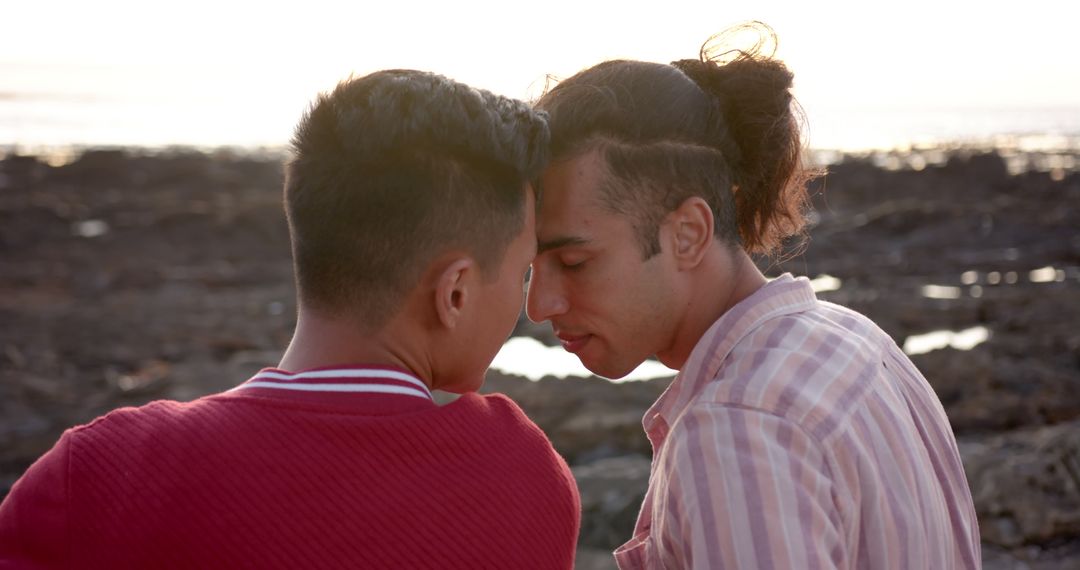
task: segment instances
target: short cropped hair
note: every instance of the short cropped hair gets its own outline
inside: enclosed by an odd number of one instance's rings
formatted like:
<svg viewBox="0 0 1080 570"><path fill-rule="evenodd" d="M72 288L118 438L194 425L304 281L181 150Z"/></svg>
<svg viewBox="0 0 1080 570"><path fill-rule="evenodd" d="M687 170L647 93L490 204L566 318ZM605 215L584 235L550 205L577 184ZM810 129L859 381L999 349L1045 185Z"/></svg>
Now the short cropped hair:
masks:
<svg viewBox="0 0 1080 570"><path fill-rule="evenodd" d="M627 216L635 227L645 259L660 252L658 232L664 217L691 196L701 197L712 207L716 239L755 254L777 253L786 239L803 235L808 198L806 183L815 173L802 165L799 120L790 90L793 76L782 62L759 50L775 37L771 29L757 22L729 30L707 41L698 58L664 64L623 60L607 61L587 69L559 83L540 98L536 107L549 112L553 160L571 159L591 151L599 151L607 171L600 188L602 204L612 211ZM725 50L729 38L744 32L759 33L759 44L749 51Z"/></svg>
<svg viewBox="0 0 1080 570"><path fill-rule="evenodd" d="M323 312L352 315L369 328L380 328L398 309L429 263L439 254L456 247L475 257L486 279L494 275L510 242L519 234L524 224L526 184L542 171L548 159L549 132L544 115L522 102L479 90L435 74L411 70L387 70L341 82L331 93L320 95L300 121L292 140L292 156L286 165L285 208L290 231L299 298L306 305Z"/></svg>

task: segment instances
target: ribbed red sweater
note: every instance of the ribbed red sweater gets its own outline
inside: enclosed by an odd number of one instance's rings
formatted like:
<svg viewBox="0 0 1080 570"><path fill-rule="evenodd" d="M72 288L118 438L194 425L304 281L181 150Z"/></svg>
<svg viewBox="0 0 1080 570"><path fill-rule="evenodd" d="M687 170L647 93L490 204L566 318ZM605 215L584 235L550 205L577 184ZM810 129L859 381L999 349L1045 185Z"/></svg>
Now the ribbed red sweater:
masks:
<svg viewBox="0 0 1080 570"><path fill-rule="evenodd" d="M505 396L468 394L441 408L413 375L388 368L365 367L289 373L267 369L235 390L186 403L159 400L142 407L117 410L86 425L71 429L19 479L0 508L0 567L99 568L572 568L580 515L579 497L570 471L542 432Z"/></svg>

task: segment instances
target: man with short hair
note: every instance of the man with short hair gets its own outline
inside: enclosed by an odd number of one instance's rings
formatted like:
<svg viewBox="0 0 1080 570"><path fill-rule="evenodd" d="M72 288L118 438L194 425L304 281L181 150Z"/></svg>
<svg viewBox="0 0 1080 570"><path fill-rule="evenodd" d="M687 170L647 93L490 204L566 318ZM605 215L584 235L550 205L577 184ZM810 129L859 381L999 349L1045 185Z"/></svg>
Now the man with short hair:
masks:
<svg viewBox="0 0 1080 570"><path fill-rule="evenodd" d="M943 408L928 384L894 342L867 318L848 309L817 300L808 280L785 275L770 281L756 268L750 254L768 254L803 227L806 173L799 163L799 130L791 111L791 75L782 63L756 53L715 50L733 57L730 61L684 60L668 65L636 61L606 61L569 78L541 97L537 107L550 113L553 159L539 181L543 196L537 223L539 253L533 265L526 310L533 321L550 321L563 346L596 374L619 379L652 355L680 373L643 419L654 453L650 480L633 538L614 553L620 568L858 569L978 569L981 550L976 517L957 447Z"/></svg>
<svg viewBox="0 0 1080 570"><path fill-rule="evenodd" d="M343 82L330 94L321 96L298 125L286 171L285 204L294 253L299 311L295 335L277 368L262 371L230 391L185 403L158 401L136 409L125 408L68 431L15 485L0 508L0 567L205 568L572 568L580 514L577 490L569 469L541 431L506 396L477 396L486 368L515 325L523 303L522 280L535 253L534 194L528 183L545 164L549 134L543 115L523 104L428 73L394 69ZM436 388L464 395L442 408L431 397Z"/></svg>

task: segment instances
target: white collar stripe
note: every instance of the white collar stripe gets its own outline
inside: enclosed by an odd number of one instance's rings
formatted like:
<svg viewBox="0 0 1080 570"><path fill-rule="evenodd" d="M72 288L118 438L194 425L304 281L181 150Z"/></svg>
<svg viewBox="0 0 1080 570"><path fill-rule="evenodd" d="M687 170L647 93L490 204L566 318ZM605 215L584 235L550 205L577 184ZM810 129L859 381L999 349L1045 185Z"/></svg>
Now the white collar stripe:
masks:
<svg viewBox="0 0 1080 570"><path fill-rule="evenodd" d="M415 377L405 373L389 370L367 370L326 370L310 371L293 374L288 374L272 371L261 371L253 377L253 381L264 379L289 381L313 379L342 378L385 379L404 381L415 385L430 395L430 391L424 383Z"/></svg>
<svg viewBox="0 0 1080 570"><path fill-rule="evenodd" d="M238 389L251 388L263 388L315 392L379 393L407 395L429 399L433 399L429 393L419 390L401 386L387 385L347 384L308 384L272 382L252 380L236 388Z"/></svg>

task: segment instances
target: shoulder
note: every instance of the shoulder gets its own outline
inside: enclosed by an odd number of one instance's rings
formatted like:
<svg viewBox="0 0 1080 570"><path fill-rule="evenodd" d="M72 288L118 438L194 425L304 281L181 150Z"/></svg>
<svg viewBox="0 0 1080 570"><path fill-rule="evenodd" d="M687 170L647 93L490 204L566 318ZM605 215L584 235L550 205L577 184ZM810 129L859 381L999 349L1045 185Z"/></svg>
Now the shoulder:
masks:
<svg viewBox="0 0 1080 570"><path fill-rule="evenodd" d="M130 434L130 430L138 426L151 429L155 426L172 421L181 411L183 404L174 401L157 400L138 407L124 407L115 409L100 416L87 423L70 428L66 433L73 442L84 442L109 437L115 434Z"/></svg>
<svg viewBox="0 0 1080 570"><path fill-rule="evenodd" d="M134 482L124 480L129 472L128 466L145 459L139 454L143 450L163 447L154 426L166 424L184 405L177 402L157 401L137 408L131 407L117 409L99 417L88 423L67 429L52 448L36 460L13 486L0 508L0 550L28 560L53 561L47 566L63 566L58 557L66 555L66 549L57 546L64 544L61 537L67 536L72 514L72 497L79 497L85 481L94 481L94 493L102 493L102 483L122 486L125 494L130 493Z"/></svg>
<svg viewBox="0 0 1080 570"><path fill-rule="evenodd" d="M467 427L462 433L471 433L477 441L484 441L490 453L497 454L504 460L513 460L525 464L544 463L561 472L568 471L565 462L555 449L547 436L512 399L502 394L485 394L468 393L462 396L449 406L456 408L455 412Z"/></svg>
<svg viewBox="0 0 1080 570"><path fill-rule="evenodd" d="M156 400L137 407L128 406L114 409L100 416L85 424L73 427L70 431L75 434L90 433L109 429L115 425L121 425L174 418L182 414L186 408L192 407L192 403L187 404L170 400Z"/></svg>
<svg viewBox="0 0 1080 570"><path fill-rule="evenodd" d="M527 418L523 411L510 397L500 393L480 394L473 391L460 396L452 405L461 405L467 407L474 413L493 418Z"/></svg>
<svg viewBox="0 0 1080 570"><path fill-rule="evenodd" d="M480 421L501 423L520 427L535 426L518 404L506 395L500 393L482 394L471 392L462 395L454 402L448 405L449 408L457 407L461 413L467 414Z"/></svg>
<svg viewBox="0 0 1080 570"><path fill-rule="evenodd" d="M479 462L485 458L498 464L499 477L515 477L522 481L531 481L565 496L567 500L577 501L577 488L568 465L552 444L547 436L512 399L502 394L485 394L468 393L448 406L457 408L456 412L467 420L468 428L450 436L456 438L465 437L472 440L476 452L473 457Z"/></svg>
<svg viewBox="0 0 1080 570"><path fill-rule="evenodd" d="M812 309L778 316L762 321L733 347L729 358L744 358L749 355L790 356L807 356L822 360L878 352L887 337L872 321L863 315L839 305L819 301Z"/></svg>
<svg viewBox="0 0 1080 570"><path fill-rule="evenodd" d="M500 438L507 438L530 445L553 450L551 443L546 435L511 398L502 394L485 394L469 393L463 395L450 405L456 415L463 417L472 425Z"/></svg>
<svg viewBox="0 0 1080 570"><path fill-rule="evenodd" d="M820 302L814 309L780 316L764 321L736 344L721 365L715 379L706 386L697 401L753 409L791 421L824 439L842 423L842 416L850 412L876 383L867 380L881 374L884 345L893 341L864 316L847 308Z"/></svg>
<svg viewBox="0 0 1080 570"><path fill-rule="evenodd" d="M169 400L157 400L138 407L126 407L115 409L85 424L71 428L66 434L73 472L87 476L106 469L108 465L120 466L133 465L138 466L179 454L190 456L198 454L199 445L215 441L222 442L222 434L235 428L236 421L228 417L212 398L202 398L189 402L181 402Z"/></svg>
<svg viewBox="0 0 1080 570"><path fill-rule="evenodd" d="M116 433L130 434L130 429L154 430L160 428L167 428L202 415L207 411L206 398L189 402L181 402L170 400L158 400L136 407L121 407L108 412L83 425L76 426L68 430L74 441L90 440Z"/></svg>
<svg viewBox="0 0 1080 570"><path fill-rule="evenodd" d="M446 407L460 418L467 418L457 424L468 428L447 434L447 444L464 450L463 455L470 464L470 476L455 488L455 493L468 495L472 489L483 497L478 501L489 506L486 516L490 528L501 535L506 544L524 544L526 549L541 549L543 558L558 557L559 563L539 562L534 556L528 564L549 567L570 567L580 525L581 505L579 491L571 470L544 433L515 402L505 395L468 393Z"/></svg>

